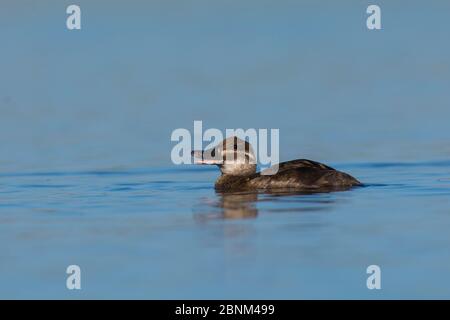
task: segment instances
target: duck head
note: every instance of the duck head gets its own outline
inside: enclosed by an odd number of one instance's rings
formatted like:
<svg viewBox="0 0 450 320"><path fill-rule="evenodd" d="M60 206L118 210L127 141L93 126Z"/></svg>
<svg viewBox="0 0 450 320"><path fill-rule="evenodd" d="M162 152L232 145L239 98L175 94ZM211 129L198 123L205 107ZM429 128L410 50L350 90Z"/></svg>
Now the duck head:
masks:
<svg viewBox="0 0 450 320"><path fill-rule="evenodd" d="M192 151L192 155L195 159L194 164L214 165L218 165L223 175L244 176L250 175L256 173L256 158L252 146L246 141L234 136L231 137L227 138L214 147L206 150L196 150Z"/></svg>

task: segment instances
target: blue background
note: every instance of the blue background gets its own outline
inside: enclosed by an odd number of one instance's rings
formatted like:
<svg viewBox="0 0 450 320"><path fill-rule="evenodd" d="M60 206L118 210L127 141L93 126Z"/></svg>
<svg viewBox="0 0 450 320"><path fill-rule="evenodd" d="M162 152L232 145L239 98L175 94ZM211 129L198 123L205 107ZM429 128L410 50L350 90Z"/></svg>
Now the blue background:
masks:
<svg viewBox="0 0 450 320"><path fill-rule="evenodd" d="M0 298L367 298L450 297L449 259L450 115L450 3L443 1L376 1L382 11L382 31L369 31L366 27L368 1L92 1L76 0L82 11L82 30L69 32L66 27L66 8L74 1L1 1L0 10ZM205 128L280 128L280 159L307 158L331 164L360 178L368 187L349 192L311 196L278 197L262 196L253 205L259 210L256 219L223 220L219 197L212 188L217 169L172 165L170 135L175 128L193 129L193 120L202 120ZM79 264L83 273L83 290L75 292L65 289L65 268L70 264ZM365 287L367 265L380 264L383 274L382 291L370 291Z"/></svg>

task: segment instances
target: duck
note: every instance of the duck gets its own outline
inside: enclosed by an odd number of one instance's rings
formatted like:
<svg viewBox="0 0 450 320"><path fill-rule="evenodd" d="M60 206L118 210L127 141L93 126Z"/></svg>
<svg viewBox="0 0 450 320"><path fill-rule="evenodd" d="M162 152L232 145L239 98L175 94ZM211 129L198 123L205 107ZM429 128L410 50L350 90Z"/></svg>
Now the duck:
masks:
<svg viewBox="0 0 450 320"><path fill-rule="evenodd" d="M194 159L194 164L209 165L215 165L219 167L221 174L215 182L215 190L221 192L263 191L270 192L285 190L303 192L326 192L347 190L354 187L362 186L363 184L355 178L349 174L335 169L329 166L319 162L305 159L299 159L283 162L257 173L256 157L251 145L248 141L243 140L236 136L232 136L225 139L212 148L205 150L194 150L190 153Z"/></svg>

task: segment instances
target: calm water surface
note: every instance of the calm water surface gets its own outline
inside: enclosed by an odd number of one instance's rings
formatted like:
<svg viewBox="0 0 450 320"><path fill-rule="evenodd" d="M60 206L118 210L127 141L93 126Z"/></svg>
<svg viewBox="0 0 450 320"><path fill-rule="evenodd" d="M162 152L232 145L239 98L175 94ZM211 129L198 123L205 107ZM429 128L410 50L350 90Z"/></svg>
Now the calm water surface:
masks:
<svg viewBox="0 0 450 320"><path fill-rule="evenodd" d="M382 30L371 32L366 27L368 1L282 1L276 0L218 1L100 1L77 0L82 10L82 31L67 31L65 1L2 0L0 7L0 273L0 298L370 298L450 298L450 41L450 1L376 1L382 8ZM280 160L305 158L323 162L354 175L367 186L344 192L310 195L216 194L212 186L219 173L216 168L172 165L170 158L172 131L177 128L193 129L193 120L202 120L205 128L280 128ZM74 263L82 268L82 291L67 291L65 268ZM374 263L382 268L382 290L366 289L366 268Z"/></svg>

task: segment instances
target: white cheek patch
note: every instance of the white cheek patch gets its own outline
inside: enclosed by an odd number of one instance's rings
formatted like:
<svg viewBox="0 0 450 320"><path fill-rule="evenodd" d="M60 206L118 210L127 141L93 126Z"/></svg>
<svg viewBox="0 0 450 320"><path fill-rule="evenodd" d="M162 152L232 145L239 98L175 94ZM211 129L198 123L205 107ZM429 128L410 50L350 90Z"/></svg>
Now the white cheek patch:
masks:
<svg viewBox="0 0 450 320"><path fill-rule="evenodd" d="M232 174L240 171L239 169L239 165L235 164L226 164L221 167L222 174Z"/></svg>

